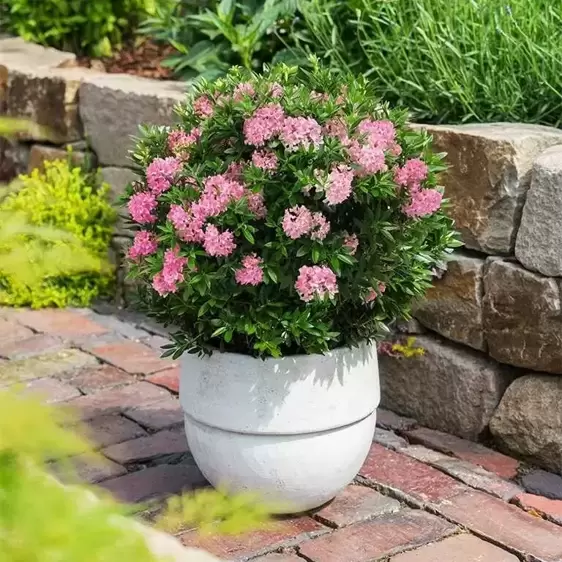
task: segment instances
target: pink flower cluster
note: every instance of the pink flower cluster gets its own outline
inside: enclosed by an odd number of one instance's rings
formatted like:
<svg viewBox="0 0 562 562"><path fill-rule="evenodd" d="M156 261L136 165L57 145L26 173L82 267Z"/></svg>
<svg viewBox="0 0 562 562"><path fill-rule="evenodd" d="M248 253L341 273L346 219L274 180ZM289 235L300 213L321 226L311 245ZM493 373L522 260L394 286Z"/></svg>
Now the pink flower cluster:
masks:
<svg viewBox="0 0 562 562"><path fill-rule="evenodd" d="M183 271L188 259L179 255L179 247L174 248L166 250L164 257L164 262L162 271L156 274L153 279L153 287L161 296L165 296L170 293L177 292L177 284L184 280L184 275Z"/></svg>
<svg viewBox="0 0 562 562"><path fill-rule="evenodd" d="M156 158L148 167L146 173L148 188L157 196L168 190L174 181L175 181L176 175L181 169L182 163L178 158L172 157L166 158Z"/></svg>
<svg viewBox="0 0 562 562"><path fill-rule="evenodd" d="M239 83L235 88L233 94L233 100L236 102L243 100L244 97L253 97L255 94L255 89L251 83Z"/></svg>
<svg viewBox="0 0 562 562"><path fill-rule="evenodd" d="M339 139L342 144L346 146L350 143L349 134L347 126L342 118L335 117L326 122L323 128L323 133L327 136L333 137Z"/></svg>
<svg viewBox="0 0 562 562"><path fill-rule="evenodd" d="M394 179L397 184L401 186L406 186L410 188L418 188L428 175L428 167L422 160L418 158L410 159L401 167L397 167L394 171Z"/></svg>
<svg viewBox="0 0 562 562"><path fill-rule="evenodd" d="M199 128L194 128L188 133L178 130L171 131L168 136L167 143L170 152L184 161L188 159L189 155L187 151L194 144L198 141L201 135L201 132Z"/></svg>
<svg viewBox="0 0 562 562"><path fill-rule="evenodd" d="M354 173L352 169L348 166L341 164L340 165L334 166L328 177L326 185L325 198L326 203L330 205L335 205L343 202L350 197L352 190L352 184Z"/></svg>
<svg viewBox="0 0 562 562"><path fill-rule="evenodd" d="M357 131L368 139L368 144L374 148L379 148L384 151L389 150L394 156L398 156L401 152L401 147L396 141L396 131L392 122L387 120L382 120L374 121L369 119L365 119L357 126Z"/></svg>
<svg viewBox="0 0 562 562"><path fill-rule="evenodd" d="M369 290L367 294L364 299L365 304L366 303L370 303L374 301L377 297L379 293L380 294L383 294L385 292L386 288L385 284L381 282L381 283L378 284L378 293L376 289L372 287Z"/></svg>
<svg viewBox="0 0 562 562"><path fill-rule="evenodd" d="M142 224L149 224L156 221L156 216L154 212L157 206L156 196L152 193L146 192L141 192L133 194L128 203L128 210L133 221Z"/></svg>
<svg viewBox="0 0 562 562"><path fill-rule="evenodd" d="M142 257L150 255L157 251L158 246L155 235L147 231L138 231L136 234L132 245L128 252L128 257L133 260L137 260Z"/></svg>
<svg viewBox="0 0 562 562"><path fill-rule="evenodd" d="M242 285L251 285L256 286L263 282L263 271L261 267L263 260L254 254L250 254L245 256L242 260L242 268L235 271L235 278L236 282Z"/></svg>
<svg viewBox="0 0 562 562"><path fill-rule="evenodd" d="M267 216L267 211L263 194L259 192L252 192L247 195L248 209L259 219L263 219Z"/></svg>
<svg viewBox="0 0 562 562"><path fill-rule="evenodd" d="M359 241L357 235L354 234L350 235L346 233L346 235L344 239L343 246L347 248L350 254L353 255L355 254L357 250L359 245Z"/></svg>
<svg viewBox="0 0 562 562"><path fill-rule="evenodd" d="M294 151L301 147L307 149L311 146L318 147L322 142L322 128L314 118L308 117L286 117L279 135L280 140L288 151Z"/></svg>
<svg viewBox="0 0 562 562"><path fill-rule="evenodd" d="M312 240L323 240L327 235L330 229L330 224L324 215L320 212L311 213L309 209L302 205L286 209L284 215L282 222L282 226L283 230L288 237L292 239L297 239L309 233Z"/></svg>
<svg viewBox="0 0 562 562"><path fill-rule="evenodd" d="M263 150L261 151L255 151L252 155L252 161L253 165L264 170L272 171L277 169L278 163L278 159L274 152L268 151Z"/></svg>
<svg viewBox="0 0 562 562"><path fill-rule="evenodd" d="M271 85L269 93L274 98L279 98L283 96L284 90L284 88L278 83L276 82Z"/></svg>
<svg viewBox="0 0 562 562"><path fill-rule="evenodd" d="M280 133L284 123L285 118L283 108L277 103L272 104L268 104L256 110L253 116L245 120L243 130L246 144L257 146L262 146L269 140Z"/></svg>
<svg viewBox="0 0 562 562"><path fill-rule="evenodd" d="M231 254L235 250L236 246L233 233L231 231L227 230L221 233L215 225L209 225L205 228L203 246L208 256L225 257Z"/></svg>
<svg viewBox="0 0 562 562"><path fill-rule="evenodd" d="M423 189L418 187L410 190L410 202L402 208L403 212L408 216L414 218L425 216L433 213L440 208L443 196L437 189Z"/></svg>
<svg viewBox="0 0 562 562"><path fill-rule="evenodd" d="M327 295L332 298L338 291L336 276L334 272L327 266L302 266L299 270L299 274L295 284L295 288L302 300L308 303L315 298L323 298Z"/></svg>
<svg viewBox="0 0 562 562"><path fill-rule="evenodd" d="M194 100L193 107L195 114L199 117L204 119L212 116L214 112L213 102L207 96L203 95Z"/></svg>

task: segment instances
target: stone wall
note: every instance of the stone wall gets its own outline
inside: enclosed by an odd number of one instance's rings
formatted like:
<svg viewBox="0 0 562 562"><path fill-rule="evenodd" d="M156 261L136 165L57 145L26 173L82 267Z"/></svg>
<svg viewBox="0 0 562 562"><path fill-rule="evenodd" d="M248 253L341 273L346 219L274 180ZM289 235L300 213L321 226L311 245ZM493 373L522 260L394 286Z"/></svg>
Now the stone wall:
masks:
<svg viewBox="0 0 562 562"><path fill-rule="evenodd" d="M492 439L499 447L562 474L562 131L545 127L513 124L489 124L457 126L422 126L434 136L436 150L448 153L450 168L443 180L457 227L466 247L451 256L445 273L415 308L414 315L423 328L417 336L417 343L425 349L425 355L414 359L381 357L383 407L417 418L423 424L472 439Z"/></svg>
<svg viewBox="0 0 562 562"><path fill-rule="evenodd" d="M425 356L409 359L381 356L383 406L416 418L423 424L475 440L484 438L544 466L562 473L562 131L540 126L508 124L424 127L434 136L437 150L446 152L451 166L444 179L452 214L466 247L451 257L446 274L437 281L425 300L417 305L414 314L422 328L411 322L407 326L426 350ZM41 166L43 160L64 157L66 144L73 145L78 161L90 147L115 200L135 177L128 155L140 123L171 124L173 107L185 94L181 83L157 81L123 75L111 75L77 67L74 55L27 44L19 39L4 39L0 41L0 113L28 117L43 126L15 144L0 144L0 182L18 172ZM117 262L130 237L122 212L112 241ZM116 298L122 303L125 291L121 290Z"/></svg>
<svg viewBox="0 0 562 562"><path fill-rule="evenodd" d="M71 146L77 163L89 158L92 164L101 167L102 178L111 186L112 201L116 204L126 185L136 178L129 155L134 143L132 137L138 134L138 127L140 123L171 124L173 120L173 106L185 96L185 87L181 82L151 80L127 75L107 74L77 66L75 55L27 43L18 38L0 38L0 115L30 118L37 126L14 142L0 141L0 183L8 181L20 173L42 167L44 161L67 157L66 146ZM122 265L122 255L132 236L127 227L123 210L119 208L119 216L112 244L112 256L116 263L119 281L116 299L121 305L127 299Z"/></svg>

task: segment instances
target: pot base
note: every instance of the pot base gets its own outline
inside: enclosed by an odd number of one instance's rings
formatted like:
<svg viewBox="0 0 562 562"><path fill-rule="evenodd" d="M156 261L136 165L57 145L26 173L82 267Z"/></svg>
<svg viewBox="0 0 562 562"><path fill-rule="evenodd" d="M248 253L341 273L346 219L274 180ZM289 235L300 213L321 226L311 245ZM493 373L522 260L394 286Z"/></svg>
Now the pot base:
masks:
<svg viewBox="0 0 562 562"><path fill-rule="evenodd" d="M211 484L232 493L254 493L273 514L290 514L304 512L321 506L332 499L353 480L363 464L371 446L375 428L376 411L363 419L347 426L319 432L294 435L236 433L209 426L185 415L185 427L189 447L200 470Z"/></svg>

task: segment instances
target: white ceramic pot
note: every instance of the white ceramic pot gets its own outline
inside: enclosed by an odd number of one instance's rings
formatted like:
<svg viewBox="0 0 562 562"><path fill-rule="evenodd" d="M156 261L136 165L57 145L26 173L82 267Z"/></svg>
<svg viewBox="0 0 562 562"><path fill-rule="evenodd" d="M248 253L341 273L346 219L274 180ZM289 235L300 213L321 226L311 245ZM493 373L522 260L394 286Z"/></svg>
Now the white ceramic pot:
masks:
<svg viewBox="0 0 562 562"><path fill-rule="evenodd" d="M182 357L180 398L185 414L185 426L189 446L195 460L203 474L212 485L224 488L231 492L253 492L278 513L296 513L315 508L329 501L353 479L363 464L372 442L380 393L376 347L375 343L352 349L340 348L323 355L303 355L263 360L237 354L216 352L210 358L186 354Z"/></svg>

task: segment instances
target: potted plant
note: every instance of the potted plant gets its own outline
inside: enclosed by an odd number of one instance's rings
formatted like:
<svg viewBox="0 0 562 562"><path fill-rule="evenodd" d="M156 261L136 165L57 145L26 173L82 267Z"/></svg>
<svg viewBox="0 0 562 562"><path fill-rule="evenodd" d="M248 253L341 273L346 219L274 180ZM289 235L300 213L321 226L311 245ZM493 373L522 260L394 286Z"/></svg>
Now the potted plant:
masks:
<svg viewBox="0 0 562 562"><path fill-rule="evenodd" d="M442 193L435 174L444 169L440 156L431 154L429 136L406 128L407 113L382 106L365 80L334 74L315 65L311 72L279 65L260 76L234 69L226 78L200 85L178 109L179 123L175 128L146 127L133 156L143 180L130 187L126 195L129 212L138 229L129 253L132 277L140 280L140 302L147 313L161 322L179 327L166 354L181 358L181 399L190 451L209 482L236 492L251 490L279 511L296 512L314 508L333 498L357 474L371 446L379 397L376 338L387 331L387 322L407 316L411 300L422 295L431 282L431 270L456 243L450 219L442 211Z"/></svg>

